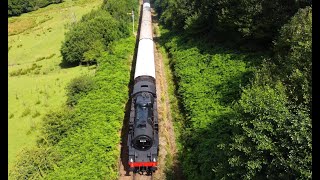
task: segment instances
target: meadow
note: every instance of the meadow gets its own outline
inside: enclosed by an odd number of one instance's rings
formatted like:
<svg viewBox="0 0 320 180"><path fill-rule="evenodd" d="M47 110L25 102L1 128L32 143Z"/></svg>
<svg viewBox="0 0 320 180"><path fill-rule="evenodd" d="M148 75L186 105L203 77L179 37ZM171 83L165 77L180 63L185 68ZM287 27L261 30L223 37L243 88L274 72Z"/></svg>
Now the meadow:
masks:
<svg viewBox="0 0 320 180"><path fill-rule="evenodd" d="M95 73L95 67L80 66L68 68L64 68L60 66L62 58L60 54L61 43L64 39L64 34L73 23L79 21L83 15L100 6L103 2L99 0L86 1L82 0L75 1L69 0L65 0L63 3L50 5L44 8L15 17L8 18L8 164L10 169L23 148L34 146L36 138L39 133L39 129L43 117L51 110L58 109L67 100L65 87L72 79L81 75Z"/></svg>

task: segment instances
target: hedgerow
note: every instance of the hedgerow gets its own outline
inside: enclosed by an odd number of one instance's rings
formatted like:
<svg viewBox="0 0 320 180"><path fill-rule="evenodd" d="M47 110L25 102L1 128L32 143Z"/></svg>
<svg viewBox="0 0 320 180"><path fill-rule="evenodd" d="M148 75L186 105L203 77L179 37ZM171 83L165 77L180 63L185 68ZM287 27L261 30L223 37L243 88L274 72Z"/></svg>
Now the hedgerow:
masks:
<svg viewBox="0 0 320 180"><path fill-rule="evenodd" d="M128 99L128 86L130 79L130 68L128 65L128 55L133 53L134 47L134 38L132 37L127 39L121 40L113 44L113 51L109 54L105 52L99 60L98 58L99 66L98 71L93 79L97 86L84 97L79 100L78 105L74 107L74 112L75 116L73 121L79 121L77 125L68 130L68 136L60 141L55 148L59 154L64 158L57 164L57 168L46 177L49 179L79 179L102 179L106 177L110 179L115 179L118 177L117 170L117 161L120 153L118 147L120 140L120 136L119 132L121 128L124 115L124 110L125 104Z"/></svg>

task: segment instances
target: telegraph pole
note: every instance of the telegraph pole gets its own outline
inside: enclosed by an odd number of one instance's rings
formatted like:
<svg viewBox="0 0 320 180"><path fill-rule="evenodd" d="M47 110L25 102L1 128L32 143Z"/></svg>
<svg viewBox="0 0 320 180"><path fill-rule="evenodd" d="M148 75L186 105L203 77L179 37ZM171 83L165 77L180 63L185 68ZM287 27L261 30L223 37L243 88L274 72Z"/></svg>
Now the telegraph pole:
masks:
<svg viewBox="0 0 320 180"><path fill-rule="evenodd" d="M134 33L134 11L132 9L132 16L133 28L133 35Z"/></svg>
<svg viewBox="0 0 320 180"><path fill-rule="evenodd" d="M129 15L131 14L132 16L132 20L133 28L132 32L133 30L133 35L134 33L134 12L133 9L131 13L126 13Z"/></svg>

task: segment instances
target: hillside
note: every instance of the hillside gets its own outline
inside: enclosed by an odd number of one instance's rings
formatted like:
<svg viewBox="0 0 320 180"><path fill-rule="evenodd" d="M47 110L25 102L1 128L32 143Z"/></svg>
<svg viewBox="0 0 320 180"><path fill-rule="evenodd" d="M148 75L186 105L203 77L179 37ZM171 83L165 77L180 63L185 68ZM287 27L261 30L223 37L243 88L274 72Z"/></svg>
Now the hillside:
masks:
<svg viewBox="0 0 320 180"><path fill-rule="evenodd" d="M60 54L60 50L61 42L64 38L64 34L67 30L68 24L75 20L78 21L82 15L98 7L103 2L99 1L66 1L60 4L50 5L44 8L16 17L12 17L8 19L8 65L8 108L8 131L9 171L22 149L36 145L36 139L42 119L49 111L57 108L66 102L66 93L65 88L72 78L85 74L90 74L94 73L94 69L86 67L63 68L59 65L62 58Z"/></svg>

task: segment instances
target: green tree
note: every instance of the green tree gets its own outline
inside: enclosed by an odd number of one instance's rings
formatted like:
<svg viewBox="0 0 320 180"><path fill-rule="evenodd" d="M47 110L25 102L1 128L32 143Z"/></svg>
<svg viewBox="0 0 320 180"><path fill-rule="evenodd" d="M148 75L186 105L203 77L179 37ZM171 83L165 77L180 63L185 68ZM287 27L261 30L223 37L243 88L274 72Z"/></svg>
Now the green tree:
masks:
<svg viewBox="0 0 320 180"><path fill-rule="evenodd" d="M312 3L309 1L301 0L297 1L291 0L210 0L179 0L175 1L169 0L156 0L156 6L158 11L161 15L160 19L163 24L167 27L177 31L189 33L200 36L207 36L209 40L220 40L221 42L230 41L234 44L252 44L256 45L250 47L253 48L257 45L269 48L275 36L277 36L279 29L288 21L290 17L294 15L300 7L304 7Z"/></svg>
<svg viewBox="0 0 320 180"><path fill-rule="evenodd" d="M61 47L61 53L63 57L63 63L66 64L76 64L76 65L80 62L95 62L98 57L100 52L106 51L109 43L126 35L128 35L128 27L122 27L120 23L115 19L105 10L100 9L91 12L90 14L84 16L80 22L78 23L65 35L66 37Z"/></svg>
<svg viewBox="0 0 320 180"><path fill-rule="evenodd" d="M76 105L78 102L78 100L88 92L93 89L94 83L92 77L85 75L73 79L68 85L66 88L67 90L67 97L68 97L67 101L67 105L72 106Z"/></svg>
<svg viewBox="0 0 320 180"><path fill-rule="evenodd" d="M275 85L267 84L258 77L251 87L244 89L241 99L234 107L236 114L231 122L234 127L233 142L229 145L225 146L225 150L229 152L229 164L232 171L227 175L233 178L240 177L243 179L311 179L312 171L312 139L311 130L312 128L309 110L302 106L297 106L291 103L288 99L283 85L279 80Z"/></svg>
<svg viewBox="0 0 320 180"><path fill-rule="evenodd" d="M308 105L311 109L312 95L311 97L312 89L312 75L311 77L312 69L312 7L307 7L300 10L292 17L290 21L281 28L280 35L275 42L274 50L275 54L274 61L276 65L274 70L280 77L284 82L288 88L287 88L290 99L294 101L298 104L302 103Z"/></svg>
<svg viewBox="0 0 320 180"><path fill-rule="evenodd" d="M17 16L23 13L24 13L36 10L39 8L46 6L50 4L60 3L63 1L61 0L23 0L9 0L8 3L8 17L15 16Z"/></svg>

